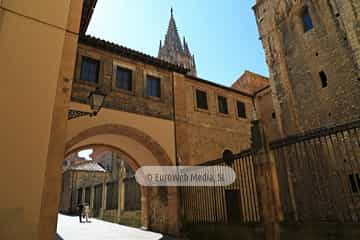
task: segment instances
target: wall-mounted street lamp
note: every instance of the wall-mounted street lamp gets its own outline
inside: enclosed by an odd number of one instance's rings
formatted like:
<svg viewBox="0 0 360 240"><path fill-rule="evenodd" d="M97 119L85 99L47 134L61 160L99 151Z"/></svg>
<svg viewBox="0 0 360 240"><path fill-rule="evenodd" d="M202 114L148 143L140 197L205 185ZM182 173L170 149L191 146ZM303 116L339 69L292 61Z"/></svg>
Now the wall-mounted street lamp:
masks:
<svg viewBox="0 0 360 240"><path fill-rule="evenodd" d="M68 120L84 116L88 116L93 117L91 116L96 116L103 106L106 95L100 88L96 88L95 91L90 92L88 99L92 112L87 112L71 109L69 109L68 114Z"/></svg>

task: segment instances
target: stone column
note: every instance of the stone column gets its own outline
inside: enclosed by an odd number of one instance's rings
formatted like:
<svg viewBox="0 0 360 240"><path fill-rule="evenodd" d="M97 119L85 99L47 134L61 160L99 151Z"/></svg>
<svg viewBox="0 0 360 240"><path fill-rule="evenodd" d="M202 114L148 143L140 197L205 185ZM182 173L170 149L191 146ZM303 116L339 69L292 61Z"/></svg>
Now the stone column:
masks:
<svg viewBox="0 0 360 240"><path fill-rule="evenodd" d="M149 211L148 194L149 188L142 186L141 187L141 220L142 228L147 229L149 228Z"/></svg>
<svg viewBox="0 0 360 240"><path fill-rule="evenodd" d="M81 195L82 203L86 202L85 201L85 188L83 187L81 187Z"/></svg>
<svg viewBox="0 0 360 240"><path fill-rule="evenodd" d="M89 206L92 213L94 206L94 186L91 186L90 201L90 206Z"/></svg>
<svg viewBox="0 0 360 240"><path fill-rule="evenodd" d="M254 152L254 165L256 184L259 195L259 199L260 203L262 220L263 221L265 238L267 240L280 240L280 228L279 223L283 218L280 201L279 185L277 175L274 156L270 150L264 131L263 127L259 120L254 120L252 123L251 134L252 132L252 148Z"/></svg>
<svg viewBox="0 0 360 240"><path fill-rule="evenodd" d="M124 199L125 193L124 189L125 187L124 180L126 177L126 171L125 162L123 161L121 161L121 163L119 171L118 189L118 203L117 214L117 218L120 219L121 213L124 209Z"/></svg>
<svg viewBox="0 0 360 240"><path fill-rule="evenodd" d="M117 220L119 220L121 215L122 207L121 205L122 199L123 182L123 180L121 178L118 181L118 196L117 201L118 199L117 209L116 216Z"/></svg>
<svg viewBox="0 0 360 240"><path fill-rule="evenodd" d="M104 217L104 213L106 209L106 191L107 193L106 181L104 180L103 184L102 199L102 204L101 209L99 214L99 218L103 218Z"/></svg>

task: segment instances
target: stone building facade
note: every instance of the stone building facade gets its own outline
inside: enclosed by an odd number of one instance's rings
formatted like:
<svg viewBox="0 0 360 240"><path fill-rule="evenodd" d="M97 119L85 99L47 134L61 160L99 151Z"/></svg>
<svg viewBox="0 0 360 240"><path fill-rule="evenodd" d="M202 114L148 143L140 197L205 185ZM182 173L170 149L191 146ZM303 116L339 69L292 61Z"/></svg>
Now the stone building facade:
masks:
<svg viewBox="0 0 360 240"><path fill-rule="evenodd" d="M135 51L92 37L87 36L81 38L79 44L78 55L72 94L72 101L86 104L89 93L95 86L101 86L108 94L105 100L104 107L118 111L131 113L143 116L173 121L175 125L175 137L174 141L178 163L187 164L196 164L221 157L224 150L228 149L236 153L250 146L250 123L252 115L254 92L250 91L241 91L242 87L228 87L196 77L187 74L187 70L163 61L149 64L151 57L147 56L143 59L133 57ZM83 80L81 74L83 62L92 59L99 64L97 82L93 83ZM149 96L149 77L155 77L159 82L159 96ZM131 88L126 89L122 86L118 86L120 81L118 75L127 71ZM206 107L200 108L197 101L205 101ZM197 99L199 92L204 95L203 99ZM252 85L251 80L247 85Z"/></svg>
<svg viewBox="0 0 360 240"><path fill-rule="evenodd" d="M77 57L71 94L70 109L88 111L88 95L97 88L101 88L107 95L101 110L94 118L84 117L68 121L66 155L84 149L95 147L109 148L124 153L128 158L127 162L135 172L139 167L153 165L194 165L221 158L226 150L237 153L250 147L250 130L254 107L265 113L257 116L271 116L272 108L269 104L269 93L264 86L269 90L267 78L248 72L230 88L217 83L196 77L195 63L191 55L186 42L182 45L176 29L175 21L172 14L164 46L160 50L160 55L179 56L185 51L188 56L187 61L193 61L189 64L164 57L157 58L92 36L81 35L79 39ZM157 231L177 234L180 227L180 200L177 188L173 187L145 188L141 187L141 225ZM120 218L119 211L103 211L103 217L112 220ZM108 161L103 159L104 168ZM275 123L267 128L277 127ZM98 152L94 151L94 160Z"/></svg>
<svg viewBox="0 0 360 240"><path fill-rule="evenodd" d="M178 32L173 14L173 9L171 9L171 15L169 23L167 32L165 36L164 45L160 40L160 44L158 54L158 58L184 67L184 68L189 69L188 75L197 76L195 59L194 55L190 51L184 36L182 44Z"/></svg>
<svg viewBox="0 0 360 240"><path fill-rule="evenodd" d="M256 118L261 120L263 124L266 135L269 141L275 140L280 138L279 125L274 108L272 92L268 78L255 73L249 71L245 71L232 85L232 88L241 90L253 96L253 104L255 105L256 113Z"/></svg>
<svg viewBox="0 0 360 240"><path fill-rule="evenodd" d="M77 212L77 206L80 202L89 204L91 216L107 220L113 222L125 224L138 227L141 226L140 185L134 180L134 171L127 163L126 156L121 154L110 151L100 151L102 153L93 160L84 160L74 163L63 172L62 183L60 207L60 212L73 214Z"/></svg>
<svg viewBox="0 0 360 240"><path fill-rule="evenodd" d="M360 71L359 18L360 6L359 1L351 0L312 1L308 0L295 1L267 0L258 0L254 8L261 40L266 53L266 59L270 73L270 81L274 97L274 102L276 115L279 119L281 133L283 136L316 128L352 121L360 117Z"/></svg>

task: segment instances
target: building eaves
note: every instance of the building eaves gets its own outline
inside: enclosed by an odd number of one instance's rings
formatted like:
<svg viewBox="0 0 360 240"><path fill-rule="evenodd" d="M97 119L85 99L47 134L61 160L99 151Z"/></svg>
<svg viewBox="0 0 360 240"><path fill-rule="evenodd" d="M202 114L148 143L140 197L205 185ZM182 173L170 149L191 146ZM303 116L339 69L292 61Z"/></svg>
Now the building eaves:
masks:
<svg viewBox="0 0 360 240"><path fill-rule="evenodd" d="M143 53L117 44L88 35L79 37L79 43L90 46L95 48L113 53L117 55L129 58L134 60L139 61L158 67L162 68L179 73L186 74L189 70L178 65L176 65L160 59Z"/></svg>
<svg viewBox="0 0 360 240"><path fill-rule="evenodd" d="M83 6L81 18L80 23L80 32L79 30L80 35L85 35L85 33L88 27L93 13L97 2L97 0L84 0L83 2Z"/></svg>
<svg viewBox="0 0 360 240"><path fill-rule="evenodd" d="M247 97L252 97L254 96L250 94L245 92L240 91L236 89L219 84L211 81L207 80L192 76L188 75L187 74L187 78L189 78L196 81L210 85L230 91Z"/></svg>
<svg viewBox="0 0 360 240"><path fill-rule="evenodd" d="M99 172L105 172L107 171L96 162L94 161L88 161L88 160L81 163L75 164L71 166L66 170L69 171L82 171Z"/></svg>

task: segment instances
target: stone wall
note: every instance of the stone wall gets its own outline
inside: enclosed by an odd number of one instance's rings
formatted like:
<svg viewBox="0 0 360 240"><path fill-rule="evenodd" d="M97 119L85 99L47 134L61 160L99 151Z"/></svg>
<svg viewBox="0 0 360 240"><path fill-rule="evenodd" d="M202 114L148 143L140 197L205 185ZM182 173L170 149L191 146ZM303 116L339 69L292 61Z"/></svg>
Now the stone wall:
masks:
<svg viewBox="0 0 360 240"><path fill-rule="evenodd" d="M246 70L232 85L231 87L238 90L251 94L253 94L262 89L268 86L269 86L269 79L265 77L255 73Z"/></svg>
<svg viewBox="0 0 360 240"><path fill-rule="evenodd" d="M62 178L62 185L61 194L60 207L59 211L63 213L76 213L76 207L78 203L77 201L78 197L78 189L81 188L85 189L87 187L93 187L99 184L103 184L106 178L106 174L103 172L76 171L75 171L69 170L64 172Z"/></svg>
<svg viewBox="0 0 360 240"><path fill-rule="evenodd" d="M279 124L276 115L274 108L272 92L269 83L269 79L265 77L255 73L249 71L245 71L232 85L232 88L249 93L249 94L253 95L253 98L256 109L257 118L261 120L264 126L266 135L269 140L274 140L280 138Z"/></svg>
<svg viewBox="0 0 360 240"><path fill-rule="evenodd" d="M275 110L274 111L273 96L271 90L271 88L268 88L263 91L259 92L255 97L255 103L257 111L257 117L262 121L266 135L269 141L275 140L281 138L278 119Z"/></svg>
<svg viewBox="0 0 360 240"><path fill-rule="evenodd" d="M359 29L358 24L359 4L352 0L338 1L327 1L323 0L315 1L304 0L300 1L286 1L264 0L258 1L254 8L262 43L265 50L267 63L270 71L270 81L274 96L275 111L281 125L282 132L284 136L297 132L339 123L347 122L357 119L360 115L360 96L359 91L360 83L359 78L360 74L358 61L359 57ZM304 32L302 17L304 6L307 6L314 26L311 30ZM327 76L327 86L323 88L320 76L322 70Z"/></svg>
<svg viewBox="0 0 360 240"><path fill-rule="evenodd" d="M234 152L238 152L250 146L250 122L252 114L252 100L251 96L225 87L216 86L193 78L174 73L176 136L176 142L179 164L196 164L221 157L224 150L228 149ZM207 92L208 104L208 110L204 110L196 108L196 100L195 93L197 89L203 90ZM227 98L228 108L229 114L226 115L219 112L217 98L218 94ZM245 105L247 118L239 118L237 114L236 100L242 101Z"/></svg>
<svg viewBox="0 0 360 240"><path fill-rule="evenodd" d="M89 46L83 44L79 44L77 61L72 93L72 100L83 103L87 103L88 96L90 91L94 90L96 86L101 86L107 93L104 106L110 108L128 112L168 119L173 119L173 95L172 82L170 78L171 74L169 71L160 68L127 58ZM97 85L80 80L81 61L83 55L100 61L100 66L99 81ZM116 88L115 83L116 77L115 72L117 66L132 70L132 80L133 91L128 91ZM157 99L147 96L146 89L146 74L161 78L161 98Z"/></svg>

